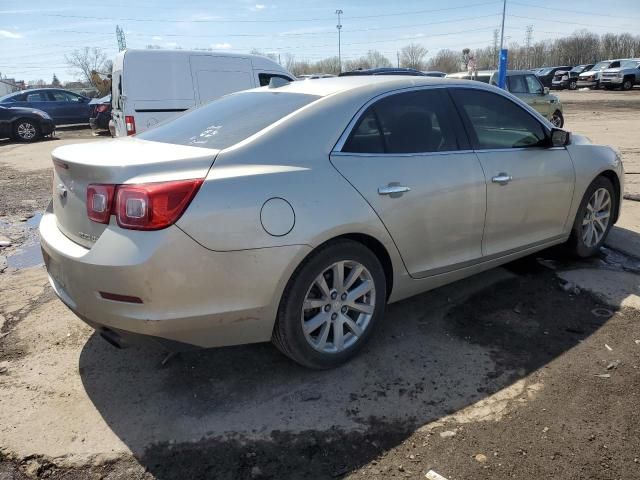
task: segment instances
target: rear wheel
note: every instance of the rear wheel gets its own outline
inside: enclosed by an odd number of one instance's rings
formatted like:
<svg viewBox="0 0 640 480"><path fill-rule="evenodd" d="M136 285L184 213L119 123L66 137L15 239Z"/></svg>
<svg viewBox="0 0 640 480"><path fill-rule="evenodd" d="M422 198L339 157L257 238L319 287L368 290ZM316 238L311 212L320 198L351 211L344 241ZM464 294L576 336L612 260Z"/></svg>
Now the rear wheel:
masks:
<svg viewBox="0 0 640 480"><path fill-rule="evenodd" d="M34 121L30 119L20 119L13 123L15 124L13 130L15 139L24 142L31 142L37 140L41 135L41 131L39 125Z"/></svg>
<svg viewBox="0 0 640 480"><path fill-rule="evenodd" d="M349 360L364 346L372 334L375 325L383 315L386 302L386 282L383 269L377 257L368 249L359 243L349 240L339 240L320 247L293 273L282 298L272 340L279 350L303 366L318 369L333 368Z"/></svg>
<svg viewBox="0 0 640 480"><path fill-rule="evenodd" d="M563 113L558 110L556 110L553 114L550 120L553 125L558 128L562 128L564 124L564 119L562 114Z"/></svg>
<svg viewBox="0 0 640 480"><path fill-rule="evenodd" d="M578 210L568 245L575 254L580 257L586 257L594 255L601 247L612 226L614 210L618 200L613 186L610 180L602 176L595 179L587 189Z"/></svg>

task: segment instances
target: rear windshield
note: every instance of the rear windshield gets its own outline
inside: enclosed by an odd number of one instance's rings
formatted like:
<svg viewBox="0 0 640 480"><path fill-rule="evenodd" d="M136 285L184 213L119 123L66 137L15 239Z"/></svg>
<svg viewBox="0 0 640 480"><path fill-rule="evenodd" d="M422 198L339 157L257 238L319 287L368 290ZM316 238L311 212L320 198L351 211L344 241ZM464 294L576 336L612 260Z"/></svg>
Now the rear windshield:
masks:
<svg viewBox="0 0 640 480"><path fill-rule="evenodd" d="M136 136L141 139L181 145L218 149L226 148L239 142L256 133L282 118L319 98L318 96L305 94L281 92L248 92L228 95L192 110L176 118L145 131Z"/></svg>

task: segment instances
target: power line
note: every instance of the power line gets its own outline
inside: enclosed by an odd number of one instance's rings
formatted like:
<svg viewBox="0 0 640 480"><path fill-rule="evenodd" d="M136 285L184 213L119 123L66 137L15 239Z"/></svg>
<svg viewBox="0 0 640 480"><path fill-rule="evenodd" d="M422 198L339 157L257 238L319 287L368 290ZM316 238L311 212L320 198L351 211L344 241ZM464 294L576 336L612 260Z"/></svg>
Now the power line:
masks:
<svg viewBox="0 0 640 480"><path fill-rule="evenodd" d="M304 18L292 19L226 19L222 18L206 19L189 19L185 20L169 19L156 19L129 17L125 18L83 15L53 14L41 13L33 13L32 15L61 18L71 18L89 20L96 20L141 22L150 23L286 23L305 22L330 21L331 17ZM497 0L493 1L463 5L438 9L430 9L381 14L358 16L349 17L350 20L388 17L393 16L412 15L465 9L494 4L498 4Z"/></svg>
<svg viewBox="0 0 640 480"><path fill-rule="evenodd" d="M545 6L523 3L516 1L510 1L510 4L531 8L535 8L547 10L552 10L566 12L574 14L586 15L602 17L606 17L628 19L636 19L640 20L640 17L635 17L626 15L622 16L608 14L600 12L589 12L572 9L566 9L560 8L553 6Z"/></svg>

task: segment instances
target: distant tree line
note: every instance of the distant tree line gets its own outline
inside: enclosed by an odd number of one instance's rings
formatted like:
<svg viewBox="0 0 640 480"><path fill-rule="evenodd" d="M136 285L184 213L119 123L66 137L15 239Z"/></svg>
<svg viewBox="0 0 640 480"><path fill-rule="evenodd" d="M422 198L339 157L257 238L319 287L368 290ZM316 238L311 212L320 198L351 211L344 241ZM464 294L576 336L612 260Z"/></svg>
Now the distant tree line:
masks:
<svg viewBox="0 0 640 480"><path fill-rule="evenodd" d="M607 33L600 36L586 30L579 30L568 36L552 40L543 40L525 45L514 42L508 43L509 55L508 69L524 69L547 66L585 64L607 59L640 57L640 35ZM450 73L465 69L470 56L475 58L478 69L497 69L498 49L498 32L495 31L493 44L483 48L469 50L465 53L448 49L440 49L432 58L427 59L428 50L422 45L414 43L401 48L394 62L377 50L370 50L361 57L344 61L342 71L371 68L397 66L422 70L434 70ZM299 59L290 54L284 54L282 64L295 75L314 73L327 73L336 74L341 71L337 56L314 61ZM277 61L278 57L272 54L266 55ZM255 54L264 54L254 49Z"/></svg>

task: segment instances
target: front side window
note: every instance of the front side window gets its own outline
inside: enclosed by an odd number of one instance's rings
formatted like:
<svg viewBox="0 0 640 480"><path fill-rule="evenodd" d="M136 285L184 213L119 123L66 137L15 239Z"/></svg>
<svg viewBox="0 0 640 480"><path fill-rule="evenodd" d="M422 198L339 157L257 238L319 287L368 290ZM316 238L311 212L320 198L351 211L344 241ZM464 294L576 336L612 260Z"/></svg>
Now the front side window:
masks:
<svg viewBox="0 0 640 480"><path fill-rule="evenodd" d="M533 75L526 75L525 78L528 93L533 94L541 94L544 92L544 88L538 79Z"/></svg>
<svg viewBox="0 0 640 480"><path fill-rule="evenodd" d="M546 133L541 123L536 120L533 116L512 101L499 94L476 90L457 88L451 90L460 111L463 115L474 149L503 149L542 146L546 144Z"/></svg>
<svg viewBox="0 0 640 480"><path fill-rule="evenodd" d="M396 154L423 153L458 150L458 146L454 128L455 111L444 89L434 89L401 93L389 96L378 101L365 112L355 127L342 150L343 152L358 153L379 153Z"/></svg>

